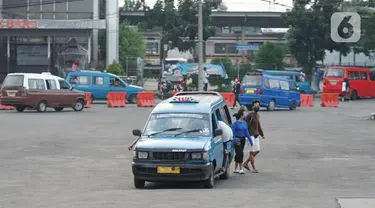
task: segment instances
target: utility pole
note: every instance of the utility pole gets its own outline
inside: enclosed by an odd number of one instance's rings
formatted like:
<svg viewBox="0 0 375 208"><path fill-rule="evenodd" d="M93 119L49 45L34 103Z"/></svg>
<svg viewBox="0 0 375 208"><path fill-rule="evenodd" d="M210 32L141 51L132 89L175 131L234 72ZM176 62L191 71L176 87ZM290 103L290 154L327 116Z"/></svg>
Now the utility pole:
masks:
<svg viewBox="0 0 375 208"><path fill-rule="evenodd" d="M199 91L203 91L203 85L204 87L203 81L204 77L203 66L203 42L204 44L203 35L203 0L200 0L199 4L198 19L198 51L199 55L198 59L198 66L199 74L198 85L198 89Z"/></svg>

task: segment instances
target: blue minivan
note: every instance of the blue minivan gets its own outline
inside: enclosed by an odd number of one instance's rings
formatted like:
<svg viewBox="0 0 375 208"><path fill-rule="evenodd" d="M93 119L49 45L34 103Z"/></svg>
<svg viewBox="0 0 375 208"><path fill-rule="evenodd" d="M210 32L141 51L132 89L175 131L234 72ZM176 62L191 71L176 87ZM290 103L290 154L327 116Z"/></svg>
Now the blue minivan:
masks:
<svg viewBox="0 0 375 208"><path fill-rule="evenodd" d="M262 72L265 74L267 74L269 75L282 77L293 80L299 88L299 91L303 94L311 94L311 86L309 82L303 74L297 71L282 71L270 70L266 70Z"/></svg>
<svg viewBox="0 0 375 208"><path fill-rule="evenodd" d="M139 137L134 149L132 167L135 188L143 188L146 181L155 182L202 182L205 188L214 188L214 178L228 179L230 174L230 164L234 155L234 148L230 134L225 133L232 125L231 116L225 101L219 92L181 92L159 104L153 109L143 130L137 129L133 130L133 135ZM224 129L222 125L227 125L228 129ZM228 154L223 153L225 148Z"/></svg>
<svg viewBox="0 0 375 208"><path fill-rule="evenodd" d="M113 74L104 72L96 71L78 71L74 72L70 72L66 77L66 81L70 83L73 88L79 90L86 92L90 92L92 95L91 100L106 100L108 92L127 92L126 98L128 102L133 104L137 103L137 92L143 92L144 90L143 88L135 85L127 84L124 80L117 76Z"/></svg>
<svg viewBox="0 0 375 208"><path fill-rule="evenodd" d="M252 73L250 72L245 75L241 83L242 92L239 97L240 103L241 105L245 105L248 109L251 109L251 105L254 100L259 100L261 107L266 107L269 111L273 111L276 108L288 108L291 110L295 110L300 104L300 93L298 88L293 80L284 78L277 76L271 76L266 74L260 73Z"/></svg>

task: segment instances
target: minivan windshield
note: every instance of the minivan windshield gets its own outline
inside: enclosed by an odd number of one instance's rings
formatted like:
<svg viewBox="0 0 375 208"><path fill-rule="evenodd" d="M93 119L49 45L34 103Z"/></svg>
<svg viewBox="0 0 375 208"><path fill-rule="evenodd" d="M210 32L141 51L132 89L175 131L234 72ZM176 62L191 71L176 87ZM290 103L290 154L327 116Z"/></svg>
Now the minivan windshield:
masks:
<svg viewBox="0 0 375 208"><path fill-rule="evenodd" d="M147 124L145 130L143 134L147 136L148 135L165 135L172 136L176 135L185 136L210 136L210 123L209 114L181 113L166 113L164 114L153 114Z"/></svg>
<svg viewBox="0 0 375 208"><path fill-rule="evenodd" d="M329 77L334 78L343 78L344 76L344 69L338 68L330 68L327 70L326 77L331 78Z"/></svg>
<svg viewBox="0 0 375 208"><path fill-rule="evenodd" d="M275 76L284 78L293 80L293 75L278 74L277 74L272 74L272 76Z"/></svg>
<svg viewBox="0 0 375 208"><path fill-rule="evenodd" d="M242 81L242 85L245 86L261 86L262 80L262 76L260 75L245 75Z"/></svg>
<svg viewBox="0 0 375 208"><path fill-rule="evenodd" d="M4 81L2 85L2 87L23 87L24 76L22 75L8 75Z"/></svg>

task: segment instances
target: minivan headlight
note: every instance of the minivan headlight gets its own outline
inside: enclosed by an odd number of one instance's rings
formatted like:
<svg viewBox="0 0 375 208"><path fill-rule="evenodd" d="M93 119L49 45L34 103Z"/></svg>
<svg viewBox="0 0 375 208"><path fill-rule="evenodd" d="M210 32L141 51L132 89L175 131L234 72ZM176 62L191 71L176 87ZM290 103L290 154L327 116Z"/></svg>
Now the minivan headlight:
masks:
<svg viewBox="0 0 375 208"><path fill-rule="evenodd" d="M148 153L146 152L138 152L138 158L141 159L147 159L148 157Z"/></svg>
<svg viewBox="0 0 375 208"><path fill-rule="evenodd" d="M209 159L208 154L207 152L200 152L198 153L193 153L191 154L191 158L194 160L207 160Z"/></svg>

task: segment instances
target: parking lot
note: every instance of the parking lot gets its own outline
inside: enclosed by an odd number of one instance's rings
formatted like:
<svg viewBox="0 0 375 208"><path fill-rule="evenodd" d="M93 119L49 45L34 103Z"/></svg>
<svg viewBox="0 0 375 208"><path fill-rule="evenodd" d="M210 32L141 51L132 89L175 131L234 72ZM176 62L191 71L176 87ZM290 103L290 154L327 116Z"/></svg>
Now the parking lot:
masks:
<svg viewBox="0 0 375 208"><path fill-rule="evenodd" d="M126 149L135 138L131 133L133 128L142 128L152 108L140 108L130 105L125 108L111 109L102 104L95 104L89 109L79 112L68 110L59 113L54 111L43 113L28 111L21 113L14 111L0 111L0 207L9 208L17 207L40 208L68 208L77 207L82 208L137 207L142 208L151 207L155 208L212 207L256 207L260 208L321 207L335 207L335 197L373 197L375 192L375 160L374 156L375 136L375 121L369 120L370 113L375 112L375 100L361 100L341 103L338 108L321 108L317 104L312 108L301 108L296 111L261 112L261 120L267 138L261 141L261 152L257 161L260 174L248 173L244 175L232 175L229 180L217 181L215 189L202 189L194 184L155 184L147 183L145 190L134 190L131 168L132 153Z"/></svg>

